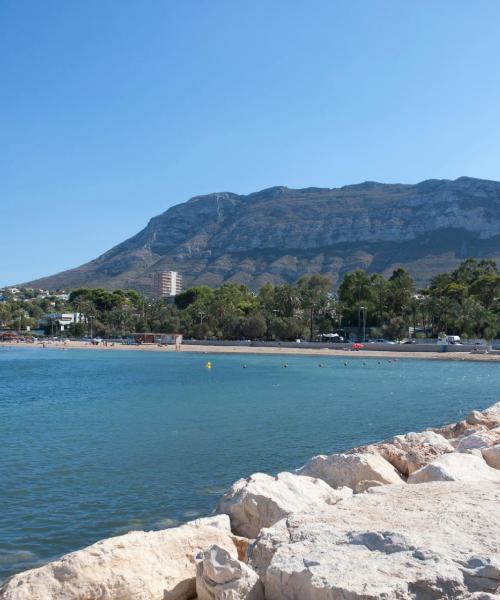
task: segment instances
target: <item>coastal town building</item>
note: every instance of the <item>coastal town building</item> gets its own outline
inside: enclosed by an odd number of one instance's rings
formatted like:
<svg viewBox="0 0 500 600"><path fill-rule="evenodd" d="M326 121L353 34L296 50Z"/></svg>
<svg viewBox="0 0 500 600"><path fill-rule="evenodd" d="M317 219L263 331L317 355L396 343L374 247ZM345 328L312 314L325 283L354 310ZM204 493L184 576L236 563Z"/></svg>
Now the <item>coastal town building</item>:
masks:
<svg viewBox="0 0 500 600"><path fill-rule="evenodd" d="M128 336L127 341L128 344L160 344L180 346L182 343L183 338L182 334L176 333L135 333Z"/></svg>
<svg viewBox="0 0 500 600"><path fill-rule="evenodd" d="M161 272L157 272L153 274L153 294L155 298L169 298L174 297L182 291L182 275L176 271L165 271Z"/></svg>
<svg viewBox="0 0 500 600"><path fill-rule="evenodd" d="M72 313L52 313L45 315L40 321L38 326L43 327L47 324L50 324L51 322L59 324L59 331L64 331L73 323L77 323L81 322L85 319L82 314L78 312Z"/></svg>

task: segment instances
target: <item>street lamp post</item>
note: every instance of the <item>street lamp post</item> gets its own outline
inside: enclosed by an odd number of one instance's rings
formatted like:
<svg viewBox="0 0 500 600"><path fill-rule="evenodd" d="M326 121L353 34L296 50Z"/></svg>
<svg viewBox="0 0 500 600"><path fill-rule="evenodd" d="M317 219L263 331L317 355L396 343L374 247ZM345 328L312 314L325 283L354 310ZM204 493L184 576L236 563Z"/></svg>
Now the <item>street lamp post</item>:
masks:
<svg viewBox="0 0 500 600"><path fill-rule="evenodd" d="M360 329L361 327L361 316L362 314L362 342L365 342L366 336L366 307L362 306L360 306L358 310L358 329Z"/></svg>

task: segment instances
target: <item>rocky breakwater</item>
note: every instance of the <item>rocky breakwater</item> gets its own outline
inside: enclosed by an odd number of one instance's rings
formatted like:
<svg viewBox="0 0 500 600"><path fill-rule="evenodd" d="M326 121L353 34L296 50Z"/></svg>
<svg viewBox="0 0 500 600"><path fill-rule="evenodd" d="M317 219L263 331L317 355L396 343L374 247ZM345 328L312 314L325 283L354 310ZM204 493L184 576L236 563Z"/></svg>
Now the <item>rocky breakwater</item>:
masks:
<svg viewBox="0 0 500 600"><path fill-rule="evenodd" d="M219 503L216 516L187 523L181 527L157 532L134 532L99 542L44 566L11 577L0 590L0 600L237 600L276 600L467 599L486 600L500 597L500 403L484 411L471 413L464 421L434 430L406 434L339 454L316 456L294 473L281 473L275 477L258 473L234 483Z"/></svg>

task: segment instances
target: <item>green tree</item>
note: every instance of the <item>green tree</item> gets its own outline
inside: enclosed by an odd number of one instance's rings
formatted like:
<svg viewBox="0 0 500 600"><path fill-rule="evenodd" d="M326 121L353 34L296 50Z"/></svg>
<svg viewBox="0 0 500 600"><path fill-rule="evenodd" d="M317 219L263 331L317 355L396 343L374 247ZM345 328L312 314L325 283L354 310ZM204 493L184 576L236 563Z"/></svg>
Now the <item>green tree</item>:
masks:
<svg viewBox="0 0 500 600"><path fill-rule="evenodd" d="M339 287L338 293L340 301L351 310L357 310L360 305L372 305L374 300L374 291L372 286L372 282L368 274L362 270L358 270L345 275Z"/></svg>
<svg viewBox="0 0 500 600"><path fill-rule="evenodd" d="M399 317L404 318L412 297L413 281L409 273L401 268L394 270L388 281L388 287L390 304L393 314Z"/></svg>
<svg viewBox="0 0 500 600"><path fill-rule="evenodd" d="M301 308L309 316L309 336L310 340L314 340L315 321L318 316L324 314L327 310L332 294L331 295L332 285L330 279L321 275L315 274L316 275L302 277L298 282L298 290Z"/></svg>
<svg viewBox="0 0 500 600"><path fill-rule="evenodd" d="M261 338L264 337L267 331L267 322L262 313L254 313L244 318L242 325L242 331L243 335L251 339Z"/></svg>
<svg viewBox="0 0 500 600"><path fill-rule="evenodd" d="M496 299L500 297L500 275L492 274L481 275L475 280L470 283L469 288L470 294L474 296L486 307L492 306Z"/></svg>

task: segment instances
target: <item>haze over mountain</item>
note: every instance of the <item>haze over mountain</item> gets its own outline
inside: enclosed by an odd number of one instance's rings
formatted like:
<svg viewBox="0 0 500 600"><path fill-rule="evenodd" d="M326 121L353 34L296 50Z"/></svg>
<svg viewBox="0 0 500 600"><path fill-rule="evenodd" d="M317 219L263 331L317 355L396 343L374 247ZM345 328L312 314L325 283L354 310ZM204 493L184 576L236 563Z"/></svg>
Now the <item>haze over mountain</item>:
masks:
<svg viewBox="0 0 500 600"><path fill-rule="evenodd" d="M304 274L320 273L329 276L335 285L345 273L359 268L387 274L400 265L410 271L419 285L427 282L434 274L452 269L460 260L470 256L500 260L500 182L463 177L456 180L427 180L415 185L368 182L333 189L323 188L290 189L285 187L274 187L247 195L239 195L227 192L197 196L154 217L142 231L90 262L79 267L23 284L32 286L54 288L96 287L149 289L154 270L178 270L183 274L185 286L204 284L215 287L230 282L244 283L255 289L266 283L294 282Z"/></svg>

